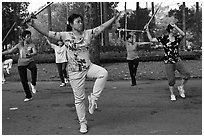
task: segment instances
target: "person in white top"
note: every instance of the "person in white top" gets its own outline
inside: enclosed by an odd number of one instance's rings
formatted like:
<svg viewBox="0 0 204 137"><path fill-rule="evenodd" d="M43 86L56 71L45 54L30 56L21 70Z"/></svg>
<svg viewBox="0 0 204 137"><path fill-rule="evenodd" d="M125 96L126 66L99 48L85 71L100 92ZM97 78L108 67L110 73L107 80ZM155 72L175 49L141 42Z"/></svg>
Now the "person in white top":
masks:
<svg viewBox="0 0 204 137"><path fill-rule="evenodd" d="M45 37L47 41L47 42L51 47L52 48L54 49L55 53L55 60L58 70L58 71L61 81L60 87L66 86L66 85L68 82L67 72L66 69L68 60L67 57L67 49L66 44L65 46L62 40L58 40L57 42L58 44L56 45L50 42L48 38L46 37Z"/></svg>
<svg viewBox="0 0 204 137"><path fill-rule="evenodd" d="M120 15L118 12L114 17L103 24L95 28L87 30L84 30L84 24L83 17L78 14L73 14L69 16L68 21L68 27L69 29L65 32L58 32L48 31L37 25L31 17L27 17L26 21L28 21L28 25L30 25L39 32L44 35L52 38L57 40L62 39L68 47L67 53L68 59L68 71L70 83L73 90L75 100L75 104L76 110L80 125L80 133L88 133L86 116L85 99L86 96L85 91L85 81L86 77L95 78L96 80L94 84L93 91L88 97L89 103L89 113L92 114L97 107L96 102L99 98L101 93L104 88L108 75L108 71L100 66L94 64L90 61L89 52L89 47L93 38L99 35L103 31L111 25Z"/></svg>

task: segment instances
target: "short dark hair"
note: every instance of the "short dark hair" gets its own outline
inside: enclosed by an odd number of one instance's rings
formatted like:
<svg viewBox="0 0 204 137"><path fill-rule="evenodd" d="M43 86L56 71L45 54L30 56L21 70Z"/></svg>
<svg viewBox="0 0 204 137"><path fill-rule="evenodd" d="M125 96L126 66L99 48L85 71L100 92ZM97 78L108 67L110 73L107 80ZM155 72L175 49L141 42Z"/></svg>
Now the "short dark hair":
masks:
<svg viewBox="0 0 204 137"><path fill-rule="evenodd" d="M131 36L131 35L128 34L126 37L126 41L127 40L132 37Z"/></svg>
<svg viewBox="0 0 204 137"><path fill-rule="evenodd" d="M79 14L73 14L69 16L67 26L67 31L72 31L72 26L71 28L70 23L73 24L74 20L75 19L80 17L82 20L83 22L83 17Z"/></svg>
<svg viewBox="0 0 204 137"><path fill-rule="evenodd" d="M23 40L26 36L27 35L31 35L31 31L27 30L24 30L21 35L22 35Z"/></svg>
<svg viewBox="0 0 204 137"><path fill-rule="evenodd" d="M166 29L168 33L169 32L170 34L170 30L174 28L169 24Z"/></svg>

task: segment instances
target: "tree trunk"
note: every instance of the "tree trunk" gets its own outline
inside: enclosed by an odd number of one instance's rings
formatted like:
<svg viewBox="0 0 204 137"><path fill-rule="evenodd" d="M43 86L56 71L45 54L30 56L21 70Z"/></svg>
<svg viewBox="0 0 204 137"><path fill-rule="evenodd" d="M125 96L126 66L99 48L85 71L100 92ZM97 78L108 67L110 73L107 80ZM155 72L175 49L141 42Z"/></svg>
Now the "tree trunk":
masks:
<svg viewBox="0 0 204 137"><path fill-rule="evenodd" d="M183 2L183 7L182 11L183 15L183 31L186 35L186 20L185 17L186 19L185 10L185 2ZM183 38L183 47L181 49L185 50L186 48L186 36Z"/></svg>
<svg viewBox="0 0 204 137"><path fill-rule="evenodd" d="M125 36L124 34L124 39L126 42L127 33L126 29L127 31L127 12L125 15L125 34L124 32ZM125 2L125 8L124 6L125 10L126 12L126 6L127 2Z"/></svg>
<svg viewBox="0 0 204 137"><path fill-rule="evenodd" d="M136 2L136 22L135 20L136 24L136 30L140 29L139 28L138 26L139 22L139 2ZM137 41L139 41L139 33L137 33L136 40Z"/></svg>
<svg viewBox="0 0 204 137"><path fill-rule="evenodd" d="M152 12L152 16L154 13L154 2L151 2ZM155 25L155 15L152 20L153 25Z"/></svg>
<svg viewBox="0 0 204 137"><path fill-rule="evenodd" d="M102 2L103 4L103 10L104 8L103 13L103 23L107 21L108 19L108 2ZM103 46L109 46L109 33L108 29L106 29L103 34Z"/></svg>
<svg viewBox="0 0 204 137"><path fill-rule="evenodd" d="M50 30L51 32L52 28L51 15L51 7L49 6L47 7L48 17L48 30ZM48 1L47 3L49 3Z"/></svg>
<svg viewBox="0 0 204 137"><path fill-rule="evenodd" d="M201 28L200 25L200 21L199 8L199 2L196 2L196 12L197 20L196 18L197 26L197 35L196 42L200 48L200 44L199 46L200 43L199 40L200 42L200 32Z"/></svg>
<svg viewBox="0 0 204 137"><path fill-rule="evenodd" d="M85 29L91 29L96 27L100 25L100 17L98 16L99 14L99 3L95 2L87 2L85 3L84 12L84 21ZM92 62L99 65L100 63L100 51L99 47L100 43L99 41L99 37L96 37L91 43L89 49L90 54L90 58Z"/></svg>

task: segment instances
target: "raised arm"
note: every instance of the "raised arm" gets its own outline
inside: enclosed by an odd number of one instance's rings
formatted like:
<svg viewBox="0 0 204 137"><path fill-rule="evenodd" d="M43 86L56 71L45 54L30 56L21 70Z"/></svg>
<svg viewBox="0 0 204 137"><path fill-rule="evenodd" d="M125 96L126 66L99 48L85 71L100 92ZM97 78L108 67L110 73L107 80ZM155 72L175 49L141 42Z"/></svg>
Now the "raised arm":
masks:
<svg viewBox="0 0 204 137"><path fill-rule="evenodd" d="M44 36L47 42L51 47L52 48L54 49L55 45L52 43L50 41L48 37Z"/></svg>
<svg viewBox="0 0 204 137"><path fill-rule="evenodd" d="M92 32L96 35L95 36L99 35L99 34L110 26L114 21L118 19L119 16L123 13L125 12L123 11L118 13L117 13L114 17L109 20L101 25L95 29L94 28L95 32Z"/></svg>
<svg viewBox="0 0 204 137"><path fill-rule="evenodd" d="M152 37L149 31L149 26L147 25L145 29L146 29L147 34L148 38L150 41L151 42L157 42L159 41L155 38L152 38Z"/></svg>
<svg viewBox="0 0 204 137"><path fill-rule="evenodd" d="M170 25L176 29L182 36L185 36L185 34L176 24L170 23Z"/></svg>
<svg viewBox="0 0 204 137"><path fill-rule="evenodd" d="M33 15L29 15L25 20L25 21L27 24L28 25L32 27L37 30L37 31L43 35L47 36L48 38L49 34L49 30L44 27L42 27L39 25L35 23L35 21L30 17Z"/></svg>

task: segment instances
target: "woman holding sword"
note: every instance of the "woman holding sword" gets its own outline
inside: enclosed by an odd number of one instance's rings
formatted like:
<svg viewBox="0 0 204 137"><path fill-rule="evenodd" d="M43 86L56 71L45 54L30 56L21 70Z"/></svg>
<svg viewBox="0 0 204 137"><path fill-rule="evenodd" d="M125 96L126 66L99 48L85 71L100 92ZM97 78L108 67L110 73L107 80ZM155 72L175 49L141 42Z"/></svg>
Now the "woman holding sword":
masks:
<svg viewBox="0 0 204 137"><path fill-rule="evenodd" d="M176 99L176 97L174 93L175 77L175 71L177 70L182 76L181 84L178 88L179 93L182 98L185 98L185 92L184 87L186 83L190 76L190 74L189 72L184 65L179 55L179 46L181 42L181 41L185 35L185 34L181 29L176 26L176 24L172 23L173 21L166 27L165 33L162 36L154 38L153 39L149 31L149 27L147 24L145 28L147 33L147 35L148 37L151 42L159 42L163 45L164 53L164 60L165 66L168 82L170 92L171 96L170 94L171 101L175 101ZM179 35L176 34L180 33L179 34Z"/></svg>

